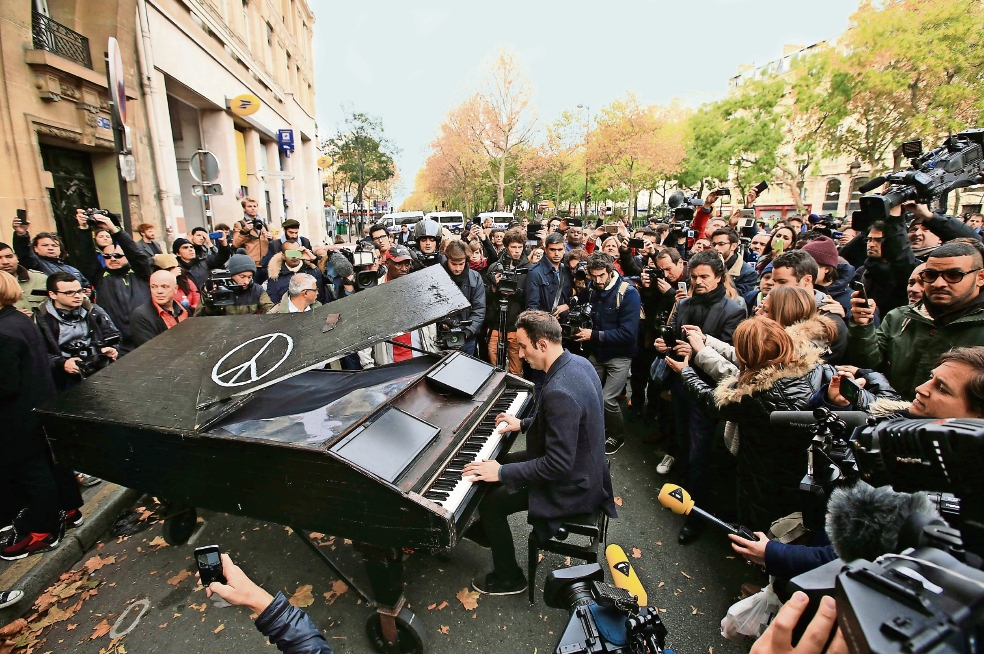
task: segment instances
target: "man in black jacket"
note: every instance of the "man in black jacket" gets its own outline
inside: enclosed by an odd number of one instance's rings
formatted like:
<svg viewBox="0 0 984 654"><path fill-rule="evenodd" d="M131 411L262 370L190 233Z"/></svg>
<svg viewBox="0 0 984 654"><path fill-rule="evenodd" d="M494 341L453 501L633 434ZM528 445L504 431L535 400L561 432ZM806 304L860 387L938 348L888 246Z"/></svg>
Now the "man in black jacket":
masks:
<svg viewBox="0 0 984 654"><path fill-rule="evenodd" d="M529 267L529 263L525 253L526 233L519 229L511 229L504 238L500 258L488 268L487 277L490 283L488 300L490 335L488 350L491 363L505 368L505 362L498 362L498 344L501 337L506 337L506 354L509 372L516 375L522 375L522 365L516 335L515 322L518 316L525 308L525 288ZM500 319L503 305L506 311L505 320L505 335L499 335ZM509 278L515 278L515 284L508 280L504 285L504 271Z"/></svg>
<svg viewBox="0 0 984 654"><path fill-rule="evenodd" d="M693 255L689 262L692 295L678 302L671 324L673 336L679 341L671 349L664 338L657 339L655 344L657 352L681 360L693 352L683 336L683 325L700 327L701 331L730 344L735 327L746 317L744 307L726 297L724 281L727 270L719 253L713 249ZM698 505L706 505L709 497L711 452L716 420L706 415L700 405L692 400L676 374L672 382L672 389L677 438L677 457L687 461L689 474L688 489ZM678 537L680 544L690 543L699 536L703 525L699 519L688 517Z"/></svg>
<svg viewBox="0 0 984 654"><path fill-rule="evenodd" d="M173 274L166 270L158 270L150 277L150 287L151 299L146 303L136 308L131 315L129 320L131 337L135 347L142 345L158 335L182 322L189 317L187 310L180 304L174 300L177 282Z"/></svg>
<svg viewBox="0 0 984 654"><path fill-rule="evenodd" d="M131 338L129 326L130 315L139 306L150 300L148 281L153 268L152 259L137 247L130 235L112 222L108 216L94 215L87 219L83 213L76 213L79 226L78 251L73 253L73 258L87 277L91 280L96 291L96 302L108 314L119 331L122 339L118 348L120 355L124 355L136 347ZM92 233L89 224L94 222L98 228L107 230L112 236L114 243L102 249L106 270L101 272L92 239Z"/></svg>
<svg viewBox="0 0 984 654"><path fill-rule="evenodd" d="M470 321L469 325L462 327L466 336L466 341L460 350L474 357L476 351L477 335L481 332L486 316L486 292L485 285L479 273L469 268L467 264L467 251L462 241L451 241L447 246L445 252L446 260L443 265L451 278L459 288L470 304L469 308L459 311L456 316L461 322Z"/></svg>
<svg viewBox="0 0 984 654"><path fill-rule="evenodd" d="M496 417L497 426L504 432L523 430L527 432L527 451L506 454L501 465L496 461L472 462L464 467L462 476L471 481L499 482L483 499L480 505L481 522L467 532L466 536L492 549L494 571L474 578L471 586L481 593L496 595L518 594L526 590L527 582L516 560L508 515L525 510L538 540L543 543L554 535L566 517L588 513L600 507L611 518L617 517L608 464L604 454L604 426L599 418L605 410L601 383L591 364L584 358L572 355L562 347L560 323L544 311L525 311L517 318L517 334L521 355L534 369L543 370L546 375L532 415L521 421L514 416L501 414Z"/></svg>

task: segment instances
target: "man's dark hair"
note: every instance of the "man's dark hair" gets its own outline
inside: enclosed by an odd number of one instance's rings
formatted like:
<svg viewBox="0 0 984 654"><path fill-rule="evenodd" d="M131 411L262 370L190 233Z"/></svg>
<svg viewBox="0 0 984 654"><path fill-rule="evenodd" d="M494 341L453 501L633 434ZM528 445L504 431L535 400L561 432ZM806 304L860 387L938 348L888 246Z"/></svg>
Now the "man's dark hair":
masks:
<svg viewBox="0 0 984 654"><path fill-rule="evenodd" d="M656 231L648 227L644 227L636 231L641 234L645 236L657 236Z"/></svg>
<svg viewBox="0 0 984 654"><path fill-rule="evenodd" d="M372 225L369 229L369 235L372 239L373 234L379 231L383 231L387 233L389 233L386 226L381 223L377 223Z"/></svg>
<svg viewBox="0 0 984 654"><path fill-rule="evenodd" d="M455 259L455 260L466 259L468 254L466 247L462 241L458 240L454 240L447 243L444 254L448 260Z"/></svg>
<svg viewBox="0 0 984 654"><path fill-rule="evenodd" d="M716 250L712 249L703 251L693 255L688 262L689 271L693 272L697 266L705 265L710 267L716 277L722 279L726 273L725 262Z"/></svg>
<svg viewBox="0 0 984 654"><path fill-rule="evenodd" d="M669 258L673 264L678 264L682 258L679 252L676 248L669 247L661 250L655 255L655 260L662 258Z"/></svg>
<svg viewBox="0 0 984 654"><path fill-rule="evenodd" d="M194 234L198 232L203 232L207 234L208 234L208 230L203 227L199 226L193 228L190 232L190 234Z"/></svg>
<svg viewBox="0 0 984 654"><path fill-rule="evenodd" d="M0 242L0 252L1 252L5 250L10 249L12 250L12 247L6 243Z"/></svg>
<svg viewBox="0 0 984 654"><path fill-rule="evenodd" d="M59 245L60 250L60 254L63 258L66 254L64 242L56 232L40 232L33 237L31 243L33 247L36 247L39 241L46 238L53 240Z"/></svg>
<svg viewBox="0 0 984 654"><path fill-rule="evenodd" d="M78 281L76 277L70 273L62 271L51 274L46 281L46 290L49 292L58 292L58 283L70 283Z"/></svg>
<svg viewBox="0 0 984 654"><path fill-rule="evenodd" d="M791 250L781 254L774 259L772 263L774 269L782 267L787 267L793 270L793 274L797 281L801 280L805 275L811 275L814 283L816 282L819 272L819 268L817 262L808 252L801 250Z"/></svg>
<svg viewBox="0 0 984 654"><path fill-rule="evenodd" d="M716 230L711 234L711 239L713 242L713 238L723 235L728 237L730 243L735 244L740 242L740 238L738 234L732 228L728 227L724 227Z"/></svg>
<svg viewBox="0 0 984 654"><path fill-rule="evenodd" d="M868 233L869 233L873 230L878 231L884 234L886 227L885 221L875 221L869 226Z"/></svg>
<svg viewBox="0 0 984 654"><path fill-rule="evenodd" d="M614 269L614 264L613 260L609 255L599 252L595 252L587 259L587 271L594 271L604 269L610 274Z"/></svg>
<svg viewBox="0 0 984 654"><path fill-rule="evenodd" d="M966 385L968 402L972 410L980 416L984 416L984 346L967 347L955 348L941 355L934 365L938 366L948 362L958 362L966 364L971 367L974 371L969 378Z"/></svg>
<svg viewBox="0 0 984 654"><path fill-rule="evenodd" d="M558 319L546 311L538 310L526 310L519 314L516 321L516 328L524 330L531 343L535 346L541 339L553 343L558 344L562 342L562 332Z"/></svg>
<svg viewBox="0 0 984 654"><path fill-rule="evenodd" d="M231 231L231 229L227 224L223 223L219 223L214 225L214 229L217 231Z"/></svg>
<svg viewBox="0 0 984 654"><path fill-rule="evenodd" d="M490 239L497 234L504 234L505 232L506 231L500 228L495 228L491 230L490 231L489 237Z"/></svg>
<svg viewBox="0 0 984 654"><path fill-rule="evenodd" d="M544 242L544 246L563 244L565 243L565 239L564 235L558 232L552 232L546 235Z"/></svg>
<svg viewBox="0 0 984 654"><path fill-rule="evenodd" d="M947 258L963 256L971 256L975 267L979 267L983 265L981 254L979 250L971 245L964 243L960 243L948 242L938 247L930 254L928 258Z"/></svg>
<svg viewBox="0 0 984 654"><path fill-rule="evenodd" d="M510 229L505 234L503 241L503 246L505 247L513 243L519 243L525 245L526 241L526 235L524 231L519 229Z"/></svg>

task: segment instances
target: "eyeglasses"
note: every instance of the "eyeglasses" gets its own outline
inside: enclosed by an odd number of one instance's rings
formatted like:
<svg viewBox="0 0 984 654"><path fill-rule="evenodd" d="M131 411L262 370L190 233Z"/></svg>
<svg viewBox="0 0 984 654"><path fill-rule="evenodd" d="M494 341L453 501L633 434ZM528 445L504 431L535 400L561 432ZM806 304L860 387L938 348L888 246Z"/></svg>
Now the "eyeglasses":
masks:
<svg viewBox="0 0 984 654"><path fill-rule="evenodd" d="M319 291L316 289L305 289L301 292L312 292L316 293Z"/></svg>
<svg viewBox="0 0 984 654"><path fill-rule="evenodd" d="M58 291L54 291L54 293L69 296L75 296L84 295L85 293L83 289L76 289L78 290Z"/></svg>
<svg viewBox="0 0 984 654"><path fill-rule="evenodd" d="M115 254L104 254L104 259L122 259L126 257L126 255L124 254L117 254L113 253Z"/></svg>
<svg viewBox="0 0 984 654"><path fill-rule="evenodd" d="M389 234L386 234L375 237L372 238L373 241L381 241L389 238Z"/></svg>
<svg viewBox="0 0 984 654"><path fill-rule="evenodd" d="M920 280L926 284L931 284L937 281L941 277L949 284L955 284L959 283L968 275L983 270L979 267L971 270L965 271L954 269L942 271L931 269L925 269L918 275Z"/></svg>
<svg viewBox="0 0 984 654"><path fill-rule="evenodd" d="M723 242L719 241L720 242L712 242L713 247L728 247L732 244L730 241Z"/></svg>

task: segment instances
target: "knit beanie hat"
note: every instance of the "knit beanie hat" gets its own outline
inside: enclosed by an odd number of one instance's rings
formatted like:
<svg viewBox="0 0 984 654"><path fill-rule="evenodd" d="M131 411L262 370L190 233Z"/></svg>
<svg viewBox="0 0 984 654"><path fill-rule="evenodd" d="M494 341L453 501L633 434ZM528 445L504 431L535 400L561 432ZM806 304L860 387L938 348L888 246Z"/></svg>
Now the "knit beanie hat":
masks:
<svg viewBox="0 0 984 654"><path fill-rule="evenodd" d="M190 245L192 244L188 239L182 238L178 238L173 241L172 247L172 252L177 255L181 247L186 244Z"/></svg>
<svg viewBox="0 0 984 654"><path fill-rule="evenodd" d="M237 253L230 257L226 265L226 268L232 276L244 272L251 272L255 274L256 270L256 265L252 258L247 255L244 250L240 249Z"/></svg>
<svg viewBox="0 0 984 654"><path fill-rule="evenodd" d="M801 248L804 252L808 252L814 259L818 265L822 265L836 268L838 264L838 252L835 242L829 237L823 236L814 239L804 244Z"/></svg>

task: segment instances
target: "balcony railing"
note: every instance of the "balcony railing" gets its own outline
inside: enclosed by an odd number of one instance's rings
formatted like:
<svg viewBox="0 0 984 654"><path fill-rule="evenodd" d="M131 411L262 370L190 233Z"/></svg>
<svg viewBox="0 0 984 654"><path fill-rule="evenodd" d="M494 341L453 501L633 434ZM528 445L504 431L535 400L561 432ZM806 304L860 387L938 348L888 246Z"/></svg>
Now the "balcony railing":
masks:
<svg viewBox="0 0 984 654"><path fill-rule="evenodd" d="M47 51L92 69L92 62L88 39L67 27L36 11L32 11L32 21L33 43L35 49Z"/></svg>

